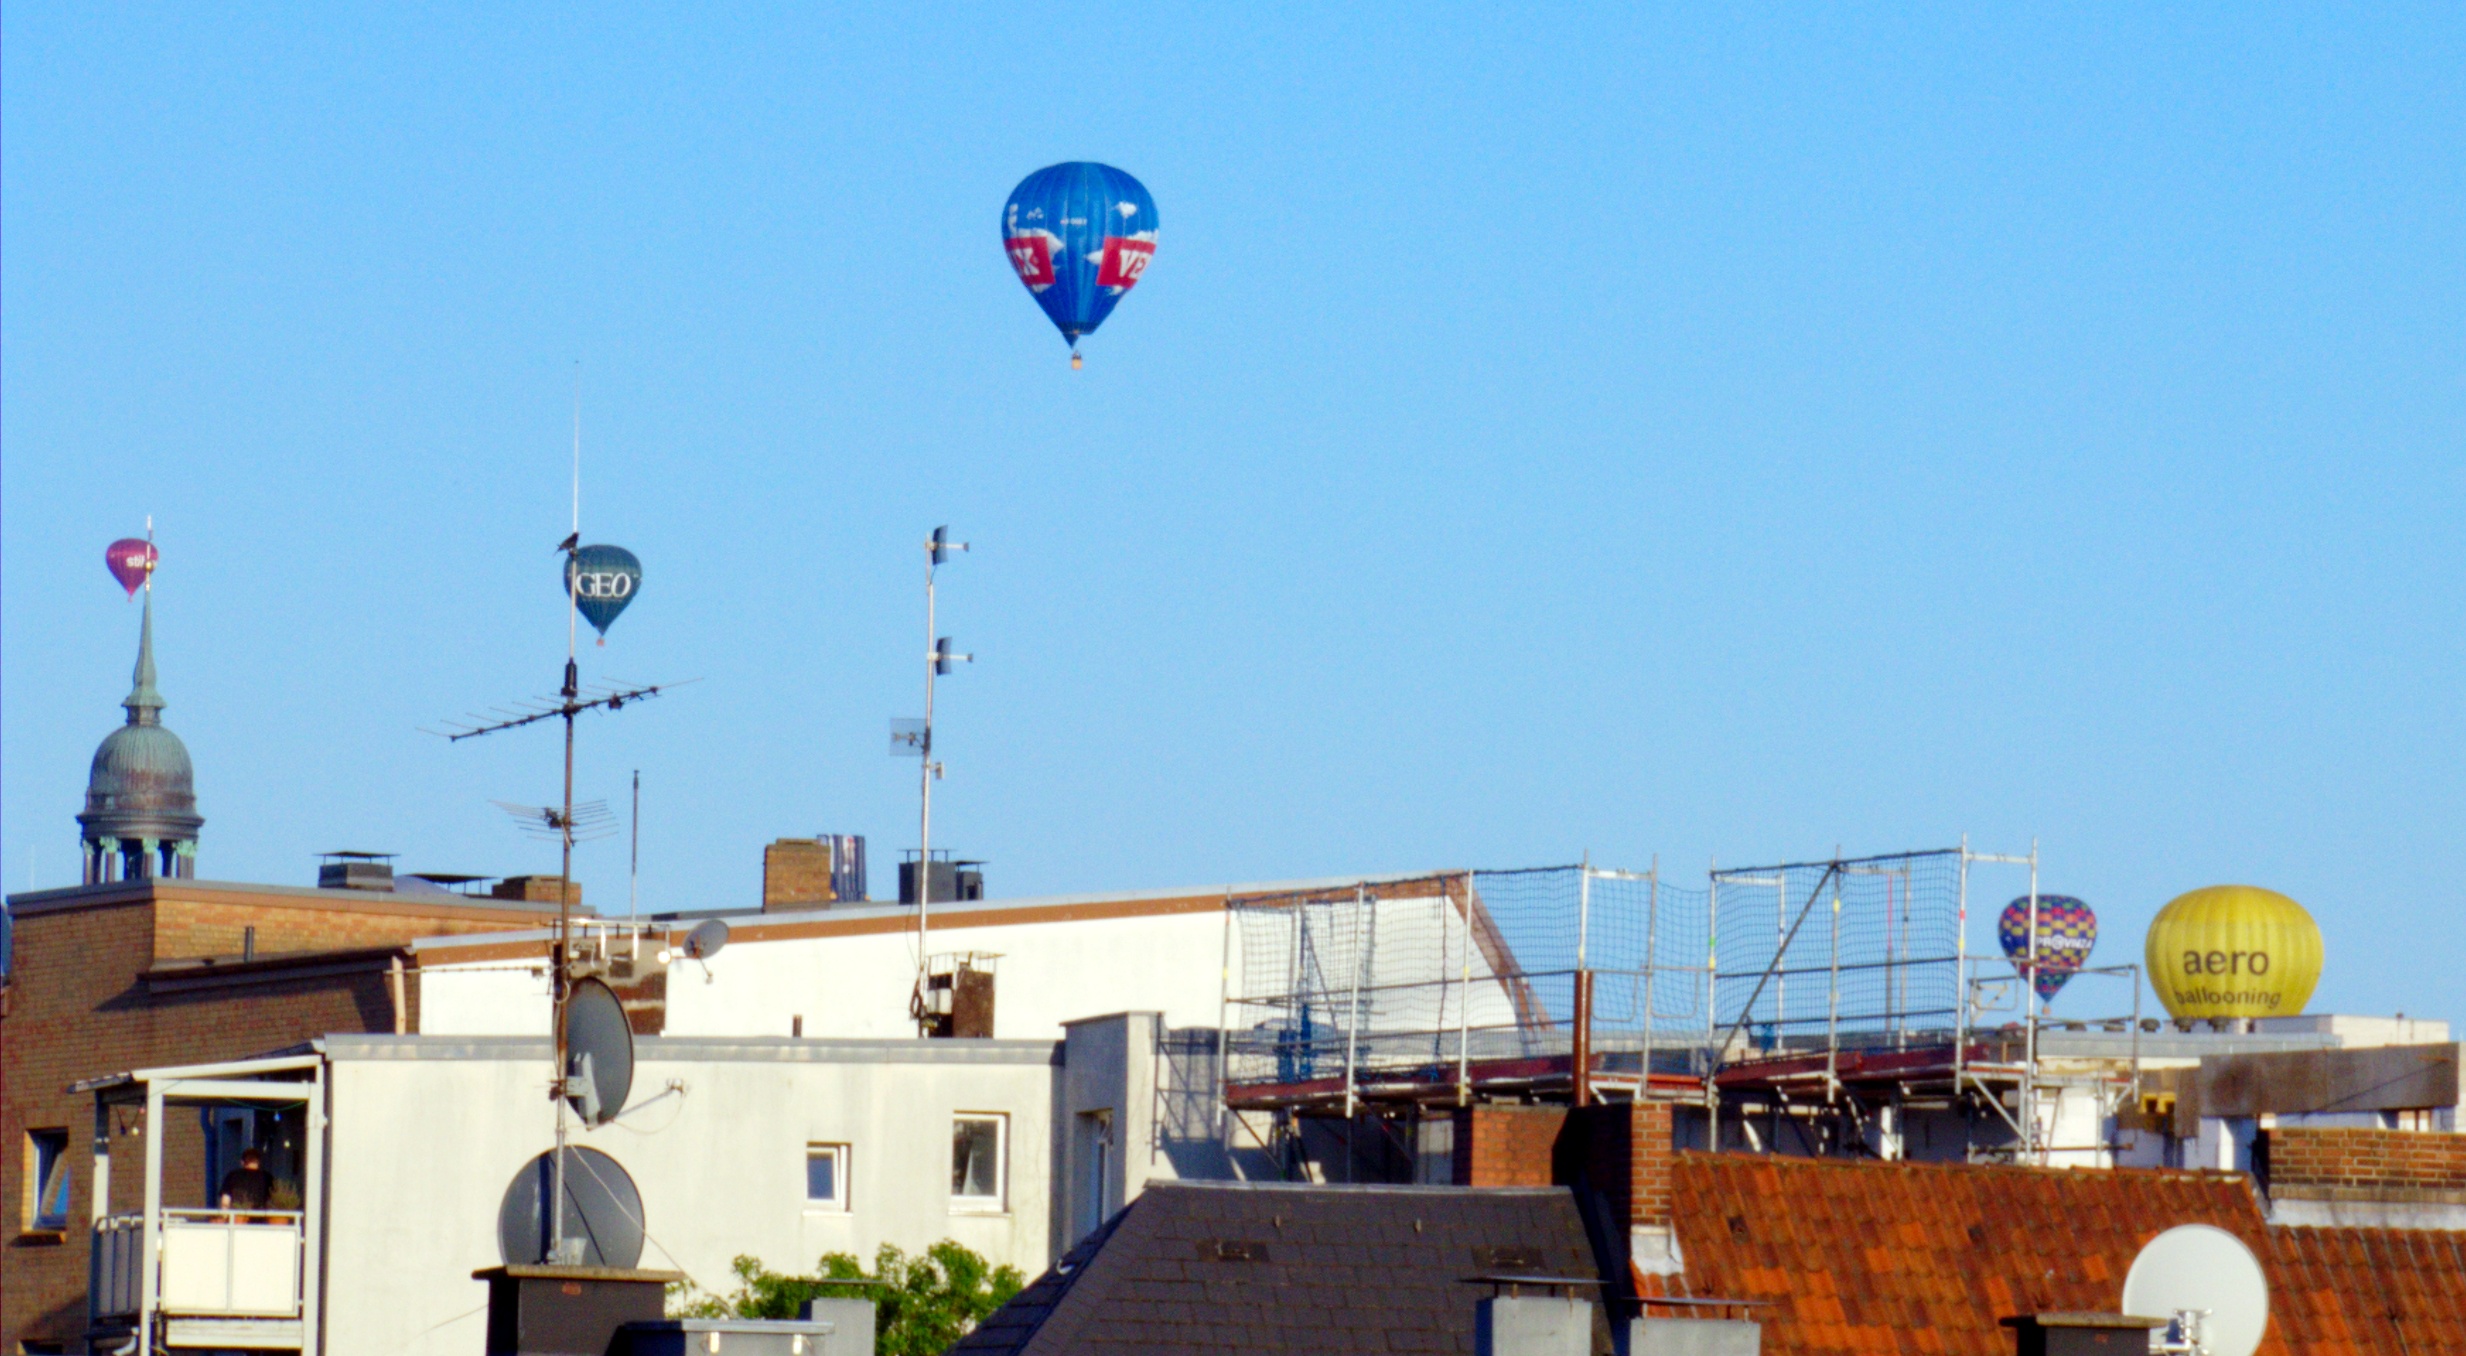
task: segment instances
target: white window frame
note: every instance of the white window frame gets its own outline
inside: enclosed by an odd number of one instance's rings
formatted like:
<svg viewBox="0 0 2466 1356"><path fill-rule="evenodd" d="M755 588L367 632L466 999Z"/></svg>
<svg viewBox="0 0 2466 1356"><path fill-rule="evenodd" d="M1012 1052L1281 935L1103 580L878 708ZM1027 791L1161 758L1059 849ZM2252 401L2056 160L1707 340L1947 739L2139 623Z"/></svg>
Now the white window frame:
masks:
<svg viewBox="0 0 2466 1356"><path fill-rule="evenodd" d="M814 1141L806 1144L805 1159L807 1164L806 1191L803 1207L805 1212L816 1214L843 1214L851 1212L851 1149L847 1143ZM818 1156L829 1156L833 1161L833 1184L837 1194L830 1198L818 1198L811 1195L810 1163Z"/></svg>
<svg viewBox="0 0 2466 1356"><path fill-rule="evenodd" d="M949 1198L950 1213L977 1215L1007 1213L1009 1134L1010 1117L1007 1112L957 1111L952 1116L954 1132L962 1122L989 1121L995 1126L995 1169L994 1192L989 1196L970 1196L960 1194L954 1181Z"/></svg>

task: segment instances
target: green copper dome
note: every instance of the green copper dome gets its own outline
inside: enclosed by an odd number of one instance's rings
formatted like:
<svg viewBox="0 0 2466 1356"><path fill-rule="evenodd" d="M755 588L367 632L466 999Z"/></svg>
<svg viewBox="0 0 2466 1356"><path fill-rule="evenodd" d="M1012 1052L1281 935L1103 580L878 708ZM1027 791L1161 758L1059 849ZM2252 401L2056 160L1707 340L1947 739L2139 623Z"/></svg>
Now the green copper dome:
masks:
<svg viewBox="0 0 2466 1356"><path fill-rule="evenodd" d="M187 876L193 873L195 842L204 820L197 814L192 762L183 742L160 722L159 713L165 704L157 689L152 647L151 591L148 587L132 690L123 702L127 722L104 738L92 759L84 813L79 814L88 883L156 875Z"/></svg>
<svg viewBox="0 0 2466 1356"><path fill-rule="evenodd" d="M96 751L91 767L85 814L79 818L90 825L100 817L151 818L167 815L182 818L190 833L169 836L190 836L202 821L196 816L192 763L181 739L159 723L127 724L107 736Z"/></svg>

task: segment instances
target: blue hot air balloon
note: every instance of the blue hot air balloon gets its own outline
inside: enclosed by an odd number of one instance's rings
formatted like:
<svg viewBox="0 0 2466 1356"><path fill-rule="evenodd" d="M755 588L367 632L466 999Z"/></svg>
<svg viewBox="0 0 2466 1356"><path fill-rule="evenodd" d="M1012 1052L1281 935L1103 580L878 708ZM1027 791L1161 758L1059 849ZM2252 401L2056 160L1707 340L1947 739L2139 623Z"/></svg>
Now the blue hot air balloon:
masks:
<svg viewBox="0 0 2466 1356"><path fill-rule="evenodd" d="M630 603L640 587L641 569L638 559L627 549L611 545L585 545L569 553L566 582L579 612L602 636Z"/></svg>
<svg viewBox="0 0 2466 1356"><path fill-rule="evenodd" d="M1154 204L1144 185L1124 171L1092 162L1065 162L1036 171L1015 187L1003 212L1004 247L1018 276L1072 347L1073 367L1079 366L1078 340L1098 329L1122 296L1135 286L1154 254L1159 222Z"/></svg>

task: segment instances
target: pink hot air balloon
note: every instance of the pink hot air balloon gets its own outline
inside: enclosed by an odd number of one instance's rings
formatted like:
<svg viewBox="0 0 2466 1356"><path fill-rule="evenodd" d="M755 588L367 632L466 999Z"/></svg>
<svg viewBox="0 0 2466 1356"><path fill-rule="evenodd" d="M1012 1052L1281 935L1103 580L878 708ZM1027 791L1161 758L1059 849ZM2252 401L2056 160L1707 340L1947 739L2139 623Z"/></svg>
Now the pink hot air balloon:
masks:
<svg viewBox="0 0 2466 1356"><path fill-rule="evenodd" d="M145 539L128 538L115 541L106 549L107 565L112 575L124 588L131 597L145 584L158 559L155 547Z"/></svg>

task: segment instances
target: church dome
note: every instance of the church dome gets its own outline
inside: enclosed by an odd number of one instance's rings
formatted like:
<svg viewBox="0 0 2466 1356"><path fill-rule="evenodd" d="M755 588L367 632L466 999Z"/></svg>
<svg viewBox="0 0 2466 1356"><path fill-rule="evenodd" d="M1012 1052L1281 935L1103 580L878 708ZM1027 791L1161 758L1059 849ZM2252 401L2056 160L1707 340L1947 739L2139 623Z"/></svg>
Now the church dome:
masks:
<svg viewBox="0 0 2466 1356"><path fill-rule="evenodd" d="M134 833L115 826L108 830L118 836L191 837L198 825L192 763L183 743L173 732L158 723L125 724L103 739L93 758L82 822L99 827L98 821L181 820L187 832Z"/></svg>
<svg viewBox="0 0 2466 1356"><path fill-rule="evenodd" d="M156 688L152 644L152 590L149 586L132 689L123 702L127 722L104 738L92 760L84 812L79 815L87 884L157 875L186 876L192 873L196 840L204 819L196 813L193 765L183 742L160 722L159 713L165 704Z"/></svg>

